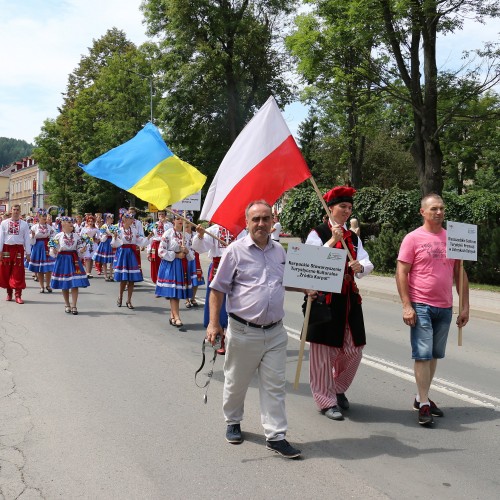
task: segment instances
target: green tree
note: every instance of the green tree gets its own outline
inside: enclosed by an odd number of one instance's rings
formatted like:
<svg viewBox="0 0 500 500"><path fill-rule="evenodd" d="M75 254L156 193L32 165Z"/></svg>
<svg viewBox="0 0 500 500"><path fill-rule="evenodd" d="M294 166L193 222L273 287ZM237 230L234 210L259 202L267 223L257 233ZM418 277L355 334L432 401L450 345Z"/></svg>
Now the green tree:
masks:
<svg viewBox="0 0 500 500"><path fill-rule="evenodd" d="M296 2L292 0L145 0L142 6L148 29L148 34L159 39L155 71L161 78L160 85L163 97L159 107L159 120L167 132L168 140L178 155L202 169L209 177L208 185L223 157L241 130L255 112L272 93L281 107L291 101L291 93L285 77L288 68L287 60L280 47L279 37L284 17L291 12Z"/></svg>
<svg viewBox="0 0 500 500"><path fill-rule="evenodd" d="M480 22L500 16L500 6L497 0L309 0L315 8L308 21L317 23L319 34L315 35L315 26L306 33L312 39L305 42L312 48L302 59L299 71L319 69L316 80L323 84L337 83L338 67L343 68L336 56L343 47L357 47L357 63L351 67L352 73L340 74L340 81L351 74L361 82L368 80L371 84L370 90L379 92L405 107L410 106L413 126L411 151L417 171L422 193L441 192L443 188L442 154L440 136L443 127L450 123L463 103L493 87L500 79L498 60L499 53L494 45L488 43L484 49L467 54L472 57L453 75L448 74L444 80L454 83L446 88L449 106L440 108L441 82L436 60L438 34L442 36L461 29L466 16ZM474 57L478 57L485 68L471 65Z"/></svg>
<svg viewBox="0 0 500 500"><path fill-rule="evenodd" d="M33 150L33 145L30 144L23 140L8 138L4 137L0 137L0 167L11 163L24 157L30 156Z"/></svg>
<svg viewBox="0 0 500 500"><path fill-rule="evenodd" d="M455 120L443 129L442 136L445 178L445 189L454 191L460 194L470 190L484 188L493 192L498 191L500 180L493 174L496 166L497 172L500 164L500 150L498 146L500 135L498 127L498 120L500 116L500 95L491 92L463 104L457 111Z"/></svg>
<svg viewBox="0 0 500 500"><path fill-rule="evenodd" d="M117 211L127 198L130 204L136 204L132 196L107 182L88 176L77 166L78 162L86 163L132 138L146 123L150 115L150 91L148 79L141 76L151 74L147 52L138 48L128 40L122 31L111 29L102 38L95 40L87 55L83 56L79 65L69 77L63 105L56 120L45 123L41 134L37 137L35 155L43 169L49 172L50 178L47 188L52 202L62 205L70 211L76 210L80 213L90 211Z"/></svg>
<svg viewBox="0 0 500 500"><path fill-rule="evenodd" d="M296 29L286 40L287 46L298 63L298 71L307 84L304 94L304 100L315 102L320 111L322 127L325 139L323 153L332 153L329 163L331 167L335 165L346 165L349 182L359 189L363 184L363 170L366 148L366 133L370 126L374 100L371 82L359 69L366 52L370 52L374 41L369 37L352 37L352 27L344 20L348 19L349 2L323 2L313 2L316 8L314 12L300 15L295 19ZM327 139L332 138L333 142Z"/></svg>
<svg viewBox="0 0 500 500"><path fill-rule="evenodd" d="M314 108L309 108L308 117L301 123L299 124L297 133L298 139L298 144L311 172L315 175L315 170L316 162L314 154L317 147L318 133L318 119Z"/></svg>

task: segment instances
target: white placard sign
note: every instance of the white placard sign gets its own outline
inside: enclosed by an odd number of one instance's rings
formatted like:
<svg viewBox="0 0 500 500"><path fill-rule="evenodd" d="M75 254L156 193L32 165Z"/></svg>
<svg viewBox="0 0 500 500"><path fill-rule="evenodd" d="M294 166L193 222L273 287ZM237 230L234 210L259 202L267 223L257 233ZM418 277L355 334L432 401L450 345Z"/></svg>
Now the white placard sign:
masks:
<svg viewBox="0 0 500 500"><path fill-rule="evenodd" d="M172 209L176 210L199 211L201 210L201 190L196 193L176 203L172 204Z"/></svg>
<svg viewBox="0 0 500 500"><path fill-rule="evenodd" d="M301 243L290 243L288 246L284 276L284 286L317 290L328 292L340 293L344 276L347 253L344 249L329 248L303 244Z"/></svg>
<svg viewBox="0 0 500 500"><path fill-rule="evenodd" d="M477 226L472 224L468 224L450 221L447 221L447 236L446 257L452 259L477 261Z"/></svg>

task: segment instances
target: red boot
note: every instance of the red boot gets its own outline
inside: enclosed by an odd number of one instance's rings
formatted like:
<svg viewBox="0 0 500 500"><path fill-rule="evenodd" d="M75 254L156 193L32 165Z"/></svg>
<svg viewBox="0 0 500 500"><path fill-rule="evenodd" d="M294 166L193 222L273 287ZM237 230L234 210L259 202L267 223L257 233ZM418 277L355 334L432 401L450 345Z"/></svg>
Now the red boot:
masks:
<svg viewBox="0 0 500 500"><path fill-rule="evenodd" d="M13 290L11 288L7 288L7 295L5 300L8 301L12 301L13 297Z"/></svg>
<svg viewBox="0 0 500 500"><path fill-rule="evenodd" d="M17 290L16 288L15 295L15 302L19 304L24 304L24 302L21 296L22 293L21 290Z"/></svg>

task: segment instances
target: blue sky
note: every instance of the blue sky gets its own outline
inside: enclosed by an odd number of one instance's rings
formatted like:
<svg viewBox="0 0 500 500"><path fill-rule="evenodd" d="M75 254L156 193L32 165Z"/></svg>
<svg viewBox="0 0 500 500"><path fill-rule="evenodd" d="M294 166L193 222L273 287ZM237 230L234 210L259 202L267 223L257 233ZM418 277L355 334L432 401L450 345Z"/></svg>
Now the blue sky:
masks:
<svg viewBox="0 0 500 500"><path fill-rule="evenodd" d="M146 41L140 8L141 0L0 0L0 11L2 15L2 29L0 33L0 66L1 70L0 85L0 137L23 139L30 142L38 135L45 119L58 117L57 107L62 105L62 94L65 90L68 76L78 65L82 55L87 54L93 40L102 37L108 29L115 27L124 31L129 39L138 45ZM479 47L483 41L498 40L499 25L497 21L484 26L467 21L465 29L458 34L440 40L439 65L446 66L456 64L463 50ZM299 103L295 103L285 108L284 117L291 131L295 134L298 124L306 117L307 109Z"/></svg>

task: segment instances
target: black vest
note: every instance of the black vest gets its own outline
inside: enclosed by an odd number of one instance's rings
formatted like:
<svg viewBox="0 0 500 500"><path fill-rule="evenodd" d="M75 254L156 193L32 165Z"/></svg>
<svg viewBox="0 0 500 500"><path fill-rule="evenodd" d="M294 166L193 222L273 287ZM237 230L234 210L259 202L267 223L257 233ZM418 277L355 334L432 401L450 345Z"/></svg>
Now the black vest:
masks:
<svg viewBox="0 0 500 500"><path fill-rule="evenodd" d="M307 337L307 341L326 345L339 348L343 347L346 327L346 323L348 324L352 335L354 344L358 346L366 345L366 337L361 302L361 298L359 294L349 290L348 294L334 293L331 294L332 298L329 306L331 313L331 320L326 322L310 322L308 326ZM331 230L327 224L322 224L314 229L325 244L331 237ZM359 241L357 235L351 231L351 237L356 255L352 258L356 259ZM313 302L312 307L315 307Z"/></svg>

